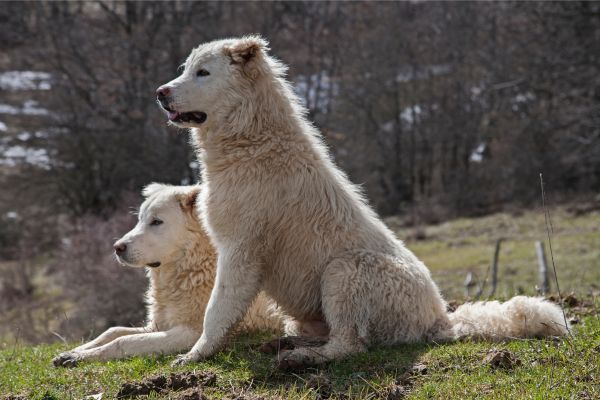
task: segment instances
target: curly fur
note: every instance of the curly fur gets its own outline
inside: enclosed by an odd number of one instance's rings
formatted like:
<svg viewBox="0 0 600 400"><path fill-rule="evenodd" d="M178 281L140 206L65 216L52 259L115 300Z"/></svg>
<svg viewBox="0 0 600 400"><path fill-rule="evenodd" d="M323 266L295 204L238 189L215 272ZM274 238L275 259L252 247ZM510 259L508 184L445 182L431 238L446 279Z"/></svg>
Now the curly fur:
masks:
<svg viewBox="0 0 600 400"><path fill-rule="evenodd" d="M94 340L58 356L54 361L55 365L68 366L83 360L106 360L146 354L170 354L190 347L199 338L203 328L204 312L214 284L216 269L216 253L195 210L195 201L201 186L172 186L152 183L144 189L143 193L146 198L140 209L138 223L134 229L116 243L127 243L128 250L122 257L122 263L136 267L159 260L162 264L157 268L148 268L149 288L146 294L147 304L147 324L140 328L112 327ZM253 302L237 329L252 330L281 330L282 320L273 304L264 294L260 293ZM147 223L159 215L163 222L162 228L154 228Z"/></svg>
<svg viewBox="0 0 600 400"><path fill-rule="evenodd" d="M322 323L329 332L329 341L318 349L298 348L280 355L282 363L319 363L365 350L370 343L394 343L427 340L450 340L469 335L490 338L524 337L562 334L566 332L556 306L538 299L515 298L503 305L495 303L465 305L453 314L446 313L446 304L426 267L383 223L369 206L361 192L333 162L319 133L305 118L306 110L301 106L284 77L285 67L267 53L267 43L258 36L212 42L201 46L192 52L180 77L167 84L174 99L172 105L177 112L204 111L209 118L202 124L186 123L177 125L194 128L192 133L203 168L202 175L205 186L198 205L208 231L219 253L217 279L207 309L203 334L191 350L176 362L184 363L210 356L217 351L230 329L241 319L257 292L264 289L293 320L295 325ZM196 68L205 68L212 74L201 79L195 77Z"/></svg>

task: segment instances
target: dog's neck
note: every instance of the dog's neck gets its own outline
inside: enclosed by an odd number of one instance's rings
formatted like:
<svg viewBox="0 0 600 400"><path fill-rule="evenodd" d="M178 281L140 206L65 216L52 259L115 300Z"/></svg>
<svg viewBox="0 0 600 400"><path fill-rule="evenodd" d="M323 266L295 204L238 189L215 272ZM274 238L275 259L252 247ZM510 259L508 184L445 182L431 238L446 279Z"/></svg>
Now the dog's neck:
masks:
<svg viewBox="0 0 600 400"><path fill-rule="evenodd" d="M321 158L327 154L320 141L320 135L304 118L305 111L299 104L289 84L283 78L276 76L262 77L251 87L247 89L232 108L214 117L212 121L201 128L197 128L192 131L192 140L196 148L198 157L202 162L204 174L218 173L236 165L240 166L248 162L256 163L262 159L268 160L267 164L272 168L279 163L287 163L290 158L304 158L308 160ZM295 142L292 147L289 142Z"/></svg>

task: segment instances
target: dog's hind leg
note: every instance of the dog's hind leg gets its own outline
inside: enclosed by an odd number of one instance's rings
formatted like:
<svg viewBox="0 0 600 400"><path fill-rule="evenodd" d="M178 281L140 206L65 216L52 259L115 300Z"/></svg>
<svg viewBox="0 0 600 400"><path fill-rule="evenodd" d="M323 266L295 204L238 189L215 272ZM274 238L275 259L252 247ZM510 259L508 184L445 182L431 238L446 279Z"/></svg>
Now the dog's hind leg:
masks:
<svg viewBox="0 0 600 400"><path fill-rule="evenodd" d="M55 366L73 367L80 361L85 360L99 360L104 361L114 359L119 359L137 355L158 354L171 354L188 348L193 345L201 333L180 325L167 331L134 334L120 337L104 345L90 349L79 351L65 352L56 357L53 361Z"/></svg>
<svg viewBox="0 0 600 400"><path fill-rule="evenodd" d="M283 369L294 368L300 368L304 366L323 363L355 353L366 351L368 341L367 334L370 314L368 297L374 294L369 292L369 280L362 276L361 265L364 260L353 255L335 259L329 263L324 272L321 280L322 300L322 311L326 321L330 328L329 341L321 347L300 347L290 351L280 352L278 359L278 366Z"/></svg>
<svg viewBox="0 0 600 400"><path fill-rule="evenodd" d="M70 351L76 352L86 350L97 347L101 346L123 336L136 334L143 333L152 332L151 328L145 327L111 327L95 339L73 349Z"/></svg>

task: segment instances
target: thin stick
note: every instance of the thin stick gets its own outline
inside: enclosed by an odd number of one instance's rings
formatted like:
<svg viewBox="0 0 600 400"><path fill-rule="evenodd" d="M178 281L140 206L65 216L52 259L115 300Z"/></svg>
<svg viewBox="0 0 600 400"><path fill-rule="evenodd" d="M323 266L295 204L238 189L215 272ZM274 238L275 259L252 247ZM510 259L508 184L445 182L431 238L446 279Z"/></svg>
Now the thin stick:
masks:
<svg viewBox="0 0 600 400"><path fill-rule="evenodd" d="M474 297L475 300L479 300L482 295L485 288L487 284L489 274L492 269L495 269L496 277L496 283L494 283L494 287L492 288L491 292L488 297L489 298L493 295L495 291L495 287L497 283L497 267L500 245L504 238L498 238L496 242L493 261L489 264L485 274L483 282L480 284L478 289Z"/></svg>
<svg viewBox="0 0 600 400"><path fill-rule="evenodd" d="M492 285L488 298L491 298L495 293L497 287L498 279L498 261L500 249L501 244L503 240L502 238L499 238L496 242L491 272L492 272Z"/></svg>
<svg viewBox="0 0 600 400"><path fill-rule="evenodd" d="M549 247L551 258L555 279L557 290L560 301L561 308L564 320L565 327L570 335L570 332L565 313L562 298L560 291L557 273L554 259L553 255L553 251L551 239L551 226L553 233L553 229L550 216L550 213L546 206L544 186L542 173L540 173L540 180L542 201L542 205L544 210L545 222Z"/></svg>

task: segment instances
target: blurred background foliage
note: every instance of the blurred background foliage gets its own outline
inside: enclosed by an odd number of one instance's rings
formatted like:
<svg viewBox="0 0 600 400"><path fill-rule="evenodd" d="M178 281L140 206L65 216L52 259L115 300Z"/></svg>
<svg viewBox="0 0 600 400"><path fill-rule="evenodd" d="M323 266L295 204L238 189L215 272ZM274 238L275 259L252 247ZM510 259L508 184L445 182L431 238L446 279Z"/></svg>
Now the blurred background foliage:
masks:
<svg viewBox="0 0 600 400"><path fill-rule="evenodd" d="M206 40L259 32L271 43L272 53L289 65L289 77L313 120L321 130L338 164L364 189L372 205L384 216L397 216L403 225L415 226L455 218L530 207L539 203L539 172L544 173L553 202L587 201L597 205L600 183L600 2L350 2L94 2L3 2L0 12L0 322L10 334L34 341L54 339L68 324L74 338L114 323L129 324L143 319L141 292L145 281L140 271L121 271L111 258L111 243L135 223L129 209L139 206L139 189L149 182L188 183L198 180L198 169L186 132L170 128L153 100L156 87L174 78L190 50ZM92 314L94 323L81 322Z"/></svg>

